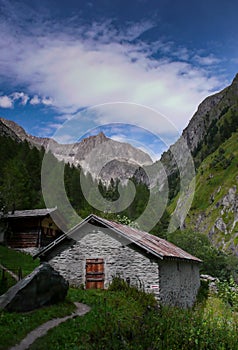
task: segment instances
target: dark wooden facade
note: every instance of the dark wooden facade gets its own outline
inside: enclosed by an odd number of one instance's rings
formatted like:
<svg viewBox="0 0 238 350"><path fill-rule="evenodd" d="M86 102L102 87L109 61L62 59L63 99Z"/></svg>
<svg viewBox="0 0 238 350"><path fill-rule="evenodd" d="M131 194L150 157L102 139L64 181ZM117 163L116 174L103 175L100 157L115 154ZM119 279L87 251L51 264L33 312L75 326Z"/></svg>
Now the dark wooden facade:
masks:
<svg viewBox="0 0 238 350"><path fill-rule="evenodd" d="M50 213L58 209L39 209L37 210L33 210L17 211L14 213L9 214L5 220L7 220L7 231L5 235L5 242L9 247L14 248L37 248L46 246L61 235L64 234L63 233L54 222L51 217Z"/></svg>

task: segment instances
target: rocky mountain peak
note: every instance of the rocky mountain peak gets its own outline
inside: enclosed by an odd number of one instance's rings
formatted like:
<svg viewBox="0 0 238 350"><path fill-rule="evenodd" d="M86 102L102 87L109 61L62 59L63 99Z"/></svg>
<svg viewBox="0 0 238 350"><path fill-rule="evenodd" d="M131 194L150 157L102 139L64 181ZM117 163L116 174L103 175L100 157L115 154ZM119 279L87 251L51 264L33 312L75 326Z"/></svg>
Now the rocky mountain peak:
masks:
<svg viewBox="0 0 238 350"><path fill-rule="evenodd" d="M87 137L83 139L79 142L74 144L75 145L80 145L80 146L86 153L90 152L93 148L109 140L109 138L107 138L103 132L100 132L99 134Z"/></svg>
<svg viewBox="0 0 238 350"><path fill-rule="evenodd" d="M18 138L22 140L23 142L27 137L28 136L27 134L23 128L13 121L11 121L1 117L0 120L2 124L3 124L18 136Z"/></svg>
<svg viewBox="0 0 238 350"><path fill-rule="evenodd" d="M16 123L2 118L0 120L0 133L1 131L1 123L6 130L0 134L2 134L19 140L19 142L27 140L31 146L44 147L47 151L49 148L56 158L61 161L72 164L76 166L80 165L85 172L90 172L94 178L100 178L106 182L112 178L124 179L133 176L136 170L143 165L150 165L153 163L149 155L127 143L119 142L113 140L107 137L102 131L97 134L85 138L78 142L70 144L61 144L52 139L33 136L29 134L20 126ZM100 170L102 171L100 175Z"/></svg>
<svg viewBox="0 0 238 350"><path fill-rule="evenodd" d="M83 139L81 142L86 143L92 143L96 145L97 143L101 143L107 141L108 139L103 132L100 132L99 134L91 136L89 136Z"/></svg>
<svg viewBox="0 0 238 350"><path fill-rule="evenodd" d="M197 154L207 140L208 136L212 140L216 132L211 128L216 128L217 130L222 127L217 124L225 115L229 110L237 111L238 87L238 73L229 87L227 87L221 91L210 96L200 103L197 110L191 119L187 127L183 130L181 138L176 143L170 147L169 151L164 152L161 158L161 160L166 166L169 176L177 170L176 164L171 154L176 150L179 152L179 145L182 138L185 140L197 165L199 165L203 159L201 154L197 156ZM204 155L209 155L209 148L207 145L207 153ZM184 157L181 151L181 159Z"/></svg>
<svg viewBox="0 0 238 350"><path fill-rule="evenodd" d="M21 142L21 140L12 129L7 126L3 121L3 118L0 118L0 136L9 137L16 141L17 142Z"/></svg>

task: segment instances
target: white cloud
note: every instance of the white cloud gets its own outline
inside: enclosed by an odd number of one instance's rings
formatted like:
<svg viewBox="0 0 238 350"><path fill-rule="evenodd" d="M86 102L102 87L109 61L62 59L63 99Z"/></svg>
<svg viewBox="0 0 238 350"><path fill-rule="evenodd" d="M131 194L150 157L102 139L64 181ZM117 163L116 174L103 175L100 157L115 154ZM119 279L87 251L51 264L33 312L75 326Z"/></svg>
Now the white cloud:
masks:
<svg viewBox="0 0 238 350"><path fill-rule="evenodd" d="M0 59L0 70L3 76L6 71L5 79L16 79L18 84L25 85L29 95L35 95L30 101L31 105L41 103L55 107L59 113L72 114L82 107L119 101L145 105L158 111L171 120L179 130L183 129L195 111L197 105L208 95L212 92L224 86L226 82L208 74L204 67L193 66L191 62L187 61L190 52L185 48L179 48L174 58L173 51L173 43L163 43L159 41L154 45L149 45L139 40L131 42L152 26L150 23L141 23L130 27L123 31L114 28L111 22L105 24L95 23L90 27L83 26L62 30L62 26L58 27L51 24L46 28L41 22L42 32L39 28L31 29L32 35L28 36L20 32L17 38L12 35L12 29L5 24L0 25L1 32L0 45L2 52ZM146 121L143 116L132 114L123 115L121 120L117 120L121 112L112 108L109 112L97 119L98 123L107 122L122 121L147 126L155 131L161 131L161 119L151 115ZM155 59L153 55L157 50L162 54ZM50 96L47 98L39 98L39 96ZM210 62L215 59L215 57L210 57ZM182 57L183 61L179 60L178 55Z"/></svg>
<svg viewBox="0 0 238 350"><path fill-rule="evenodd" d="M30 99L29 103L32 105L37 105L41 103L41 99L36 95L35 95Z"/></svg>
<svg viewBox="0 0 238 350"><path fill-rule="evenodd" d="M13 108L16 102L18 102L23 106L25 106L28 102L32 105L35 105L42 104L46 106L50 106L54 103L53 102L51 98L40 98L39 96L35 95L32 97L28 96L26 93L22 92L14 92L9 95L1 96L0 97L0 107L5 108Z"/></svg>
<svg viewBox="0 0 238 350"><path fill-rule="evenodd" d="M2 108L10 108L14 107L15 102L17 101L21 102L19 103L24 106L29 102L29 104L33 105L37 105L41 104L47 106L51 106L53 105L53 101L52 98L47 97L40 98L39 96L35 95L32 97L30 97L26 94L22 92L14 92L8 96L7 95L0 97L0 103Z"/></svg>
<svg viewBox="0 0 238 350"><path fill-rule="evenodd" d="M12 99L5 95L6 96L0 96L0 107L3 108L11 108L13 107L13 103Z"/></svg>
<svg viewBox="0 0 238 350"><path fill-rule="evenodd" d="M53 100L50 98L48 98L44 97L43 99L42 97L41 103L44 105L49 106L53 105Z"/></svg>

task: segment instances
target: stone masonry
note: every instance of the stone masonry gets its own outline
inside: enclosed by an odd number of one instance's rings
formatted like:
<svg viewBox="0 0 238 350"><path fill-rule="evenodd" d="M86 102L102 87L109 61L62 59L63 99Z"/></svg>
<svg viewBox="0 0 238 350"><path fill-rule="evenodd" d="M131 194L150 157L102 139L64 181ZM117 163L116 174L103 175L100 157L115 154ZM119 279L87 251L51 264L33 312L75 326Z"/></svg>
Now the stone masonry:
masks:
<svg viewBox="0 0 238 350"><path fill-rule="evenodd" d="M196 299L197 293L200 286L200 282L199 265L191 262L171 260L171 261L166 260L159 262L160 270L160 299L163 304L186 307L192 307Z"/></svg>

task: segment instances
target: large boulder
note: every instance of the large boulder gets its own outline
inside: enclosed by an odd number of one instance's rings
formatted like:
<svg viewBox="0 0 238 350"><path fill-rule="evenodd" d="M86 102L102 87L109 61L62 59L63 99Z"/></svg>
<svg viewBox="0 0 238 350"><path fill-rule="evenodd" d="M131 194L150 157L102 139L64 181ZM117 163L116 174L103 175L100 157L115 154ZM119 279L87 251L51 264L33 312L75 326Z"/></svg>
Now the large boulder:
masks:
<svg viewBox="0 0 238 350"><path fill-rule="evenodd" d="M9 289L6 293L0 296L0 309L4 309L8 311L15 312L23 312L28 311L39 308L46 305L50 305L64 300L67 294L69 286L68 282L56 271L48 263L44 263L38 267L30 274L20 281L15 285Z"/></svg>

